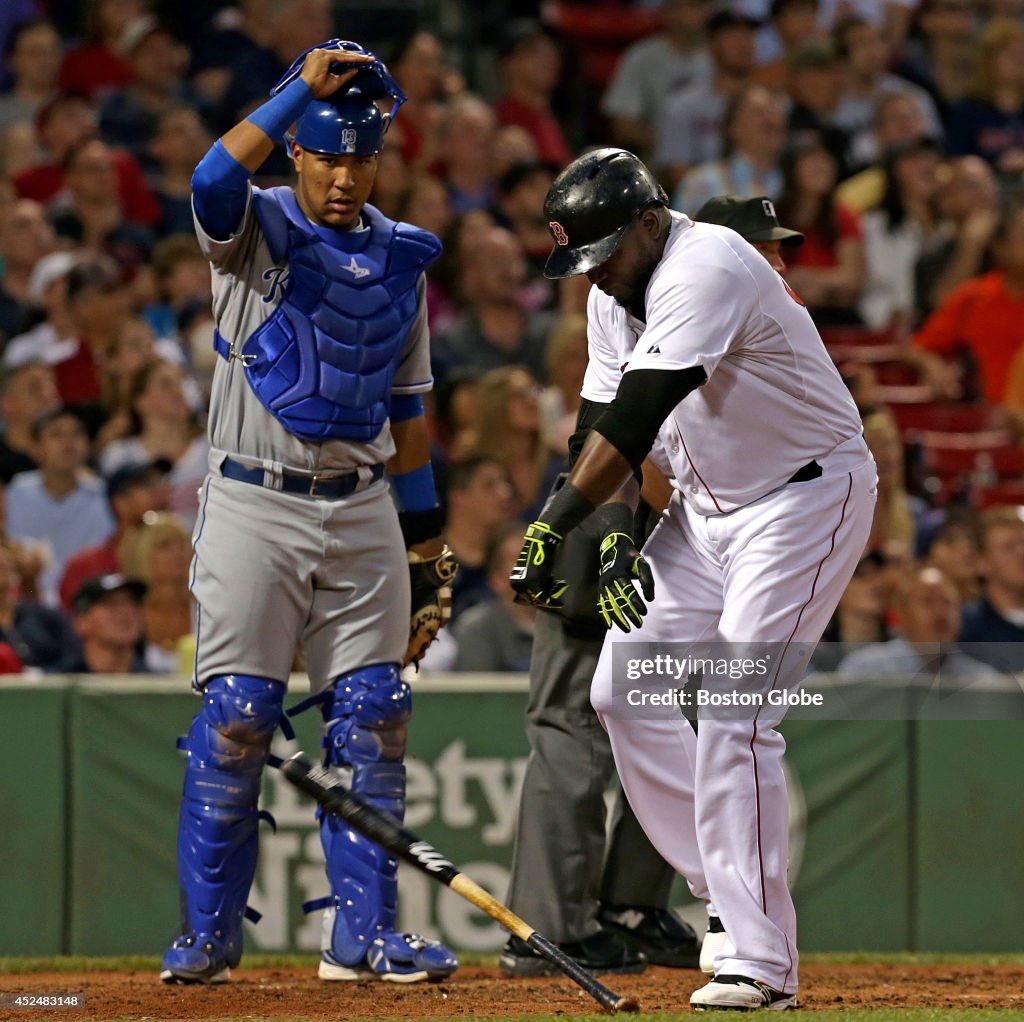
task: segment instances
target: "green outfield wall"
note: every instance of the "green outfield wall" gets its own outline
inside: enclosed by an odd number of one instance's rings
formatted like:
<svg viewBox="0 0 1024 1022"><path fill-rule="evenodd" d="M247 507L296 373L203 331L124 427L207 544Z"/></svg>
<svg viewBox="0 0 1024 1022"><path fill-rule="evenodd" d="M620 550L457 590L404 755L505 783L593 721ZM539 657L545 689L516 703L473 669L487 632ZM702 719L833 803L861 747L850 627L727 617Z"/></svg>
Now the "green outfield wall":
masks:
<svg viewBox="0 0 1024 1022"><path fill-rule="evenodd" d="M1019 721L792 721L785 725L791 803L791 872L803 950L1020 951L1024 910L1024 817L1020 782L1024 727ZM5 754L0 799L0 955L159 953L176 932L175 832L183 765L174 740L185 732L199 703L183 680L90 678L0 682ZM489 676L416 681L409 750L407 822L500 899L505 896L518 796L528 750L524 736L525 678ZM262 804L276 819L277 831L262 828L260 864L250 904L264 914L260 925L248 928L247 947L260 951L312 951L319 946L320 913L303 917L301 903L327 893L312 806L268 771ZM403 866L400 927L442 937L458 950L494 951L505 941L501 928L450 891ZM319 744L319 716L313 710L295 720L301 746L313 751ZM699 921L699 912L680 881L677 902L684 915Z"/></svg>

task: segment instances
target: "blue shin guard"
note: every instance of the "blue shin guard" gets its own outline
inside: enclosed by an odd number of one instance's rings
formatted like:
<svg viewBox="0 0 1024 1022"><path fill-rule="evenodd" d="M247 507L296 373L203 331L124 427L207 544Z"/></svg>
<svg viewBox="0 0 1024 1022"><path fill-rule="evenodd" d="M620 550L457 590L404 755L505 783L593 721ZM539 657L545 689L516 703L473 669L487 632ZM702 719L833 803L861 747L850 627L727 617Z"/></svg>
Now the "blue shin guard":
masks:
<svg viewBox="0 0 1024 1022"><path fill-rule="evenodd" d="M321 814L321 834L332 897L311 907L325 907L323 953L319 974L322 979L345 980L373 977L395 982L444 979L458 967L456 958L443 944L414 935L396 932L398 861L332 814ZM368 666L338 678L323 701L327 764L351 770L351 788L370 803L400 820L404 817L406 724L411 710L411 694L394 664Z"/></svg>
<svg viewBox="0 0 1024 1022"><path fill-rule="evenodd" d="M262 772L268 757L272 737L281 719L285 686L281 681L241 675L214 676L205 686L203 709L194 719L184 746L187 760L178 837L178 863L182 913L182 932L164 955L161 977L165 982L210 983L225 981L242 956L242 926L247 898L254 877L258 852L258 803Z"/></svg>

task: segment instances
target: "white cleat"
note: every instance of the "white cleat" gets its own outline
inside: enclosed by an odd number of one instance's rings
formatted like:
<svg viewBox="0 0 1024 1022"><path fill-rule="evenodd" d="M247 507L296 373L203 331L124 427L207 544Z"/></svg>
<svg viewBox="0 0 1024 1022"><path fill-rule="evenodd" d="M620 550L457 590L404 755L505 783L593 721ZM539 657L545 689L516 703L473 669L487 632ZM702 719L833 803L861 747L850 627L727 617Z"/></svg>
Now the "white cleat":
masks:
<svg viewBox="0 0 1024 1022"><path fill-rule="evenodd" d="M787 1010L797 1007L797 995L782 993L755 979L736 975L720 975L691 995L690 1004L696 1011L719 1010L749 1011L754 1010Z"/></svg>
<svg viewBox="0 0 1024 1022"><path fill-rule="evenodd" d="M722 953L728 938L720 919L716 916L709 916L708 927L702 942L699 959L699 967L702 972L708 975L714 975L714 963L716 956Z"/></svg>

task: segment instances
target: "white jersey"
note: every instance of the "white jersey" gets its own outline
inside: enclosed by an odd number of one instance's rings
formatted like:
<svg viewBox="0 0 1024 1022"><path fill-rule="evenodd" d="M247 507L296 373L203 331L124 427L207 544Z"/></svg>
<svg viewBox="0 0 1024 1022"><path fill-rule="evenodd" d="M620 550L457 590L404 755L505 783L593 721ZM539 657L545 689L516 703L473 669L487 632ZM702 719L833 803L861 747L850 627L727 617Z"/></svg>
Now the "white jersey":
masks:
<svg viewBox="0 0 1024 1022"><path fill-rule="evenodd" d="M672 231L646 291L646 325L632 316L611 297L592 287L588 301L589 363L581 395L588 400L606 403L613 399L623 373L643 369L675 370L703 366L708 381L678 404L660 430L677 488L698 513L707 516L736 510L781 487L802 467L833 452L850 451L848 469L865 461L860 415L802 303L765 259L732 229L693 221L674 211Z"/></svg>

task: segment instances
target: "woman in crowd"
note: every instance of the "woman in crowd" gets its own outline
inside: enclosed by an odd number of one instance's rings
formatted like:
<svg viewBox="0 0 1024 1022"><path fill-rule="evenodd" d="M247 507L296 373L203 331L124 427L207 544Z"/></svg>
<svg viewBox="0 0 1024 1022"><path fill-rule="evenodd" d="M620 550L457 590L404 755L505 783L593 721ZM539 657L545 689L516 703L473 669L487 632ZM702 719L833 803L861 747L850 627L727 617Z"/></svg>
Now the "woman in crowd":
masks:
<svg viewBox="0 0 1024 1022"><path fill-rule="evenodd" d="M782 160L784 186L777 208L780 222L805 235L804 245L788 250L786 279L805 303L819 325L858 323L856 308L865 280L865 257L859 217L833 200L839 171L836 160L815 134L795 141Z"/></svg>
<svg viewBox="0 0 1024 1022"><path fill-rule="evenodd" d="M540 402L541 386L524 368L511 366L494 369L483 374L476 386L477 416L474 455L490 457L505 467L515 489L515 516L527 521L539 511L566 459L552 453L545 442L542 427Z"/></svg>
<svg viewBox="0 0 1024 1022"><path fill-rule="evenodd" d="M194 602L189 592L190 538L181 518L169 512L150 511L145 513L141 523L128 531L122 540L119 549L123 573L128 577L144 582L147 587L142 606L146 646L145 655L146 667L155 673L178 673L181 664L183 643L191 638L194 628Z"/></svg>
<svg viewBox="0 0 1024 1022"><path fill-rule="evenodd" d="M863 216L864 239L868 273L859 308L864 323L871 329L892 331L899 336L905 336L913 324L916 309L915 270L918 259L937 234L940 226L934 205L940 182L941 158L932 140L923 138L893 150L885 158L886 189L881 206Z"/></svg>
<svg viewBox="0 0 1024 1022"><path fill-rule="evenodd" d="M207 472L208 441L204 432L198 429L186 399L181 368L171 363L160 359L153 359L136 372L131 382L127 398L130 424L127 436L108 444L100 454L100 469L106 477L124 465L164 460L171 464L168 480L171 489L171 507L191 527L198 511L197 492Z"/></svg>

